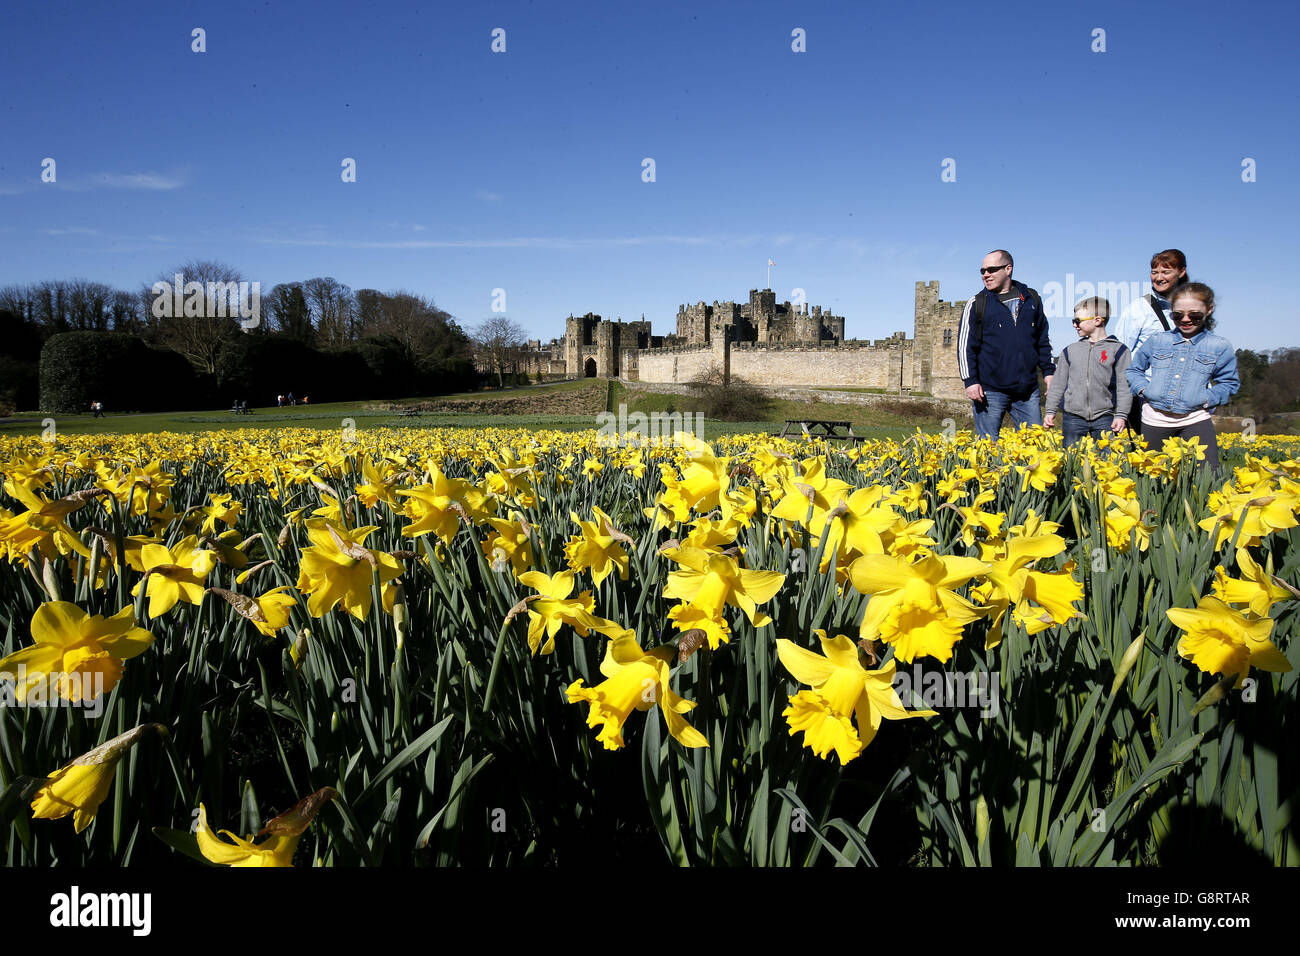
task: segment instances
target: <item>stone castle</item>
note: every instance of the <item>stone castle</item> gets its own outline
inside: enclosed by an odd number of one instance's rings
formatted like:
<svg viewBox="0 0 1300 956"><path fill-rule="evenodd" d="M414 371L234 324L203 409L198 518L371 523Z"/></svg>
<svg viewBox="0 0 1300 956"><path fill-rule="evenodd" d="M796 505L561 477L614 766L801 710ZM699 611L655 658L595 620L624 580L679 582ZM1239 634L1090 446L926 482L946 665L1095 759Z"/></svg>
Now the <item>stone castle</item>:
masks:
<svg viewBox="0 0 1300 956"><path fill-rule="evenodd" d="M853 387L947 398L965 397L958 371L956 344L958 323L965 303L940 301L938 281L916 283L913 338L900 331L884 340L844 339L845 319L817 306L776 302L772 290L750 290L748 304L728 301L678 306L675 334L653 335L650 321L607 320L592 313L566 319L565 336L548 343L530 340L519 370L540 379L611 378L658 383L686 383L713 365L757 385Z"/></svg>

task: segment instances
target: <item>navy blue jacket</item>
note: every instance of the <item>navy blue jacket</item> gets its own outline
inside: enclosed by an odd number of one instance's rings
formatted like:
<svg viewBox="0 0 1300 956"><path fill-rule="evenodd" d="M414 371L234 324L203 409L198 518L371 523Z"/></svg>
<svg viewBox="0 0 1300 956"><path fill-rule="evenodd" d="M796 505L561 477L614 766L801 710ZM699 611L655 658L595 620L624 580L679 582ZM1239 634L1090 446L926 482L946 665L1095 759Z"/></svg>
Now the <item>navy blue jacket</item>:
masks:
<svg viewBox="0 0 1300 956"><path fill-rule="evenodd" d="M1041 308L1041 299L1030 296L1028 287L1013 279L1012 290L1021 294L1017 319L1013 322L1010 309L1001 302L997 294L987 292L982 324L982 335L974 320L975 296L967 302L959 324L958 343L959 373L965 387L979 383L986 390L1027 395L1037 387L1037 372L1040 368L1045 376L1055 372L1047 320Z"/></svg>

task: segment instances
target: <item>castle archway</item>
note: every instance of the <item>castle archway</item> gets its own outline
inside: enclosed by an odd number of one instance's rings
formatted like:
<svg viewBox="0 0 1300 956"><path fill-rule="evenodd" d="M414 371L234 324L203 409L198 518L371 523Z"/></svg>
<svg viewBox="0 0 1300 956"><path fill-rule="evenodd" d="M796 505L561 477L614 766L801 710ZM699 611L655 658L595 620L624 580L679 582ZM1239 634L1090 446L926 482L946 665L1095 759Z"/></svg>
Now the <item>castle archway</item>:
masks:
<svg viewBox="0 0 1300 956"><path fill-rule="evenodd" d="M597 364L595 358L588 358L585 363L585 377L596 377L597 373Z"/></svg>

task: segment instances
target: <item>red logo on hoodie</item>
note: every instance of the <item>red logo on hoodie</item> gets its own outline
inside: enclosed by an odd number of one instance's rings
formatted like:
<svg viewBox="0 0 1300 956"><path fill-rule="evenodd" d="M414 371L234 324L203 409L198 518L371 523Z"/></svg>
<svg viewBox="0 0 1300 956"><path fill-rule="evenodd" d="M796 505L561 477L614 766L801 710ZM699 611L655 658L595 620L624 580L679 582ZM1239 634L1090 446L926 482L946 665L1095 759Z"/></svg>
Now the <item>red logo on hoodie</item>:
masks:
<svg viewBox="0 0 1300 956"><path fill-rule="evenodd" d="M1107 359L1107 353L1104 348L1101 353L1101 361L1104 365Z"/></svg>

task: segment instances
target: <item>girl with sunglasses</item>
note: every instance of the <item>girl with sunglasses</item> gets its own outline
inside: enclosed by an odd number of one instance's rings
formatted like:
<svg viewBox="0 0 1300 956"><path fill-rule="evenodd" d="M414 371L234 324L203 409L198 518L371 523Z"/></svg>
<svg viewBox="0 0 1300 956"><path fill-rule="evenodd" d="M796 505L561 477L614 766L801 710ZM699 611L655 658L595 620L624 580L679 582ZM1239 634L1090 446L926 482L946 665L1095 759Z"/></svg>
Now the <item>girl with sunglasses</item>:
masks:
<svg viewBox="0 0 1300 956"><path fill-rule="evenodd" d="M1169 437L1198 440L1206 449L1206 460L1216 472L1219 467L1218 446L1210 410L1227 403L1240 387L1234 348L1226 339L1213 333L1214 292L1204 283L1189 282L1179 286L1173 294L1170 315L1173 328L1150 335L1135 354L1126 374L1132 394L1142 397L1141 432L1150 447L1157 448Z"/></svg>

